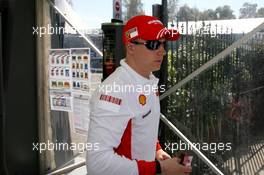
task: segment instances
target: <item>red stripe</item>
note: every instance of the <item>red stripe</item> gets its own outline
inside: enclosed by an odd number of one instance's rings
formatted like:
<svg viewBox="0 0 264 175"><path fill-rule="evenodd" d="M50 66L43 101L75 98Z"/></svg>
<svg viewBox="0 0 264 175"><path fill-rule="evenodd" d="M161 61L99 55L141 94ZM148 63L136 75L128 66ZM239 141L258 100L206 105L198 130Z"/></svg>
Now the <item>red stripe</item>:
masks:
<svg viewBox="0 0 264 175"><path fill-rule="evenodd" d="M121 142L118 147L113 150L119 155L124 156L129 159L132 159L131 142L132 126L132 119L130 119L125 130L121 139Z"/></svg>
<svg viewBox="0 0 264 175"><path fill-rule="evenodd" d="M118 100L119 99L115 98L114 103L117 104L118 104Z"/></svg>
<svg viewBox="0 0 264 175"><path fill-rule="evenodd" d="M161 149L162 149L159 143L159 140L157 140L156 147L156 151L160 150Z"/></svg>
<svg viewBox="0 0 264 175"><path fill-rule="evenodd" d="M108 101L108 103L111 96L106 96L106 101Z"/></svg>
<svg viewBox="0 0 264 175"><path fill-rule="evenodd" d="M155 175L156 173L156 163L155 161L149 162L145 162L147 161L139 160L141 161L137 161L138 168L139 174L140 175Z"/></svg>
<svg viewBox="0 0 264 175"><path fill-rule="evenodd" d="M132 158L131 142L132 128L132 119L130 119L125 130L121 139L121 142L118 147L113 150L118 154L118 155L123 156L131 160ZM137 161L139 175L155 175L156 173L156 163L155 161L151 162L147 162L142 160ZM121 99L120 102L121 104Z"/></svg>

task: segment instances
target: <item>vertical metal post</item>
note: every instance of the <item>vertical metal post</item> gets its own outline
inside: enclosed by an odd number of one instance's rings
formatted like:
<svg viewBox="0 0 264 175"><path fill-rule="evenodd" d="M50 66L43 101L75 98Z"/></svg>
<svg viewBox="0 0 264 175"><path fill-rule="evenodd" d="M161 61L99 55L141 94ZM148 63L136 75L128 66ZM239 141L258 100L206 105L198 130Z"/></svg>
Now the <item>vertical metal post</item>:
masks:
<svg viewBox="0 0 264 175"><path fill-rule="evenodd" d="M0 127L1 125L0 133L1 137L0 142L1 143L0 148L1 152L3 156L1 156L0 161L3 162L2 164L3 172L4 170L7 175L6 159L5 141L5 116L6 118L5 111L5 106L4 89L4 72L3 67L4 69L3 63L2 46L2 11L0 8Z"/></svg>
<svg viewBox="0 0 264 175"><path fill-rule="evenodd" d="M162 5L156 4L155 3L152 7L152 11L153 15L161 20L165 27L167 27L168 21L167 4L167 0L162 0ZM167 89L167 85L168 69L167 71L168 65L168 57L166 53L163 59L160 70L154 73L159 79L159 88L161 85L165 85L166 90ZM161 145L163 145L165 141L165 129L166 127L164 123L160 123L159 134L159 138ZM167 112L167 102L168 101L164 100L162 101L161 102L161 112L166 114ZM167 43L164 47L164 48L167 54L168 53L168 50Z"/></svg>

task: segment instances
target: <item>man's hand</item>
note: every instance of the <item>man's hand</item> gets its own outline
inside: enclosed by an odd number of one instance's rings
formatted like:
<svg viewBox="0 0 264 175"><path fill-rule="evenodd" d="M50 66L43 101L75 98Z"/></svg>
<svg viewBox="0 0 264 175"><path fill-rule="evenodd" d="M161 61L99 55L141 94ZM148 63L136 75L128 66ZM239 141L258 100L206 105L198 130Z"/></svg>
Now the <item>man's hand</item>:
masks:
<svg viewBox="0 0 264 175"><path fill-rule="evenodd" d="M172 158L171 157L170 155L161 149L157 151L156 152L156 158L155 156L156 160L160 161L168 159Z"/></svg>
<svg viewBox="0 0 264 175"><path fill-rule="evenodd" d="M190 173L191 173L192 169L190 166L184 166L180 164L179 163L180 159L176 157L173 158L164 160L163 161L159 161L160 163L162 175L186 175Z"/></svg>

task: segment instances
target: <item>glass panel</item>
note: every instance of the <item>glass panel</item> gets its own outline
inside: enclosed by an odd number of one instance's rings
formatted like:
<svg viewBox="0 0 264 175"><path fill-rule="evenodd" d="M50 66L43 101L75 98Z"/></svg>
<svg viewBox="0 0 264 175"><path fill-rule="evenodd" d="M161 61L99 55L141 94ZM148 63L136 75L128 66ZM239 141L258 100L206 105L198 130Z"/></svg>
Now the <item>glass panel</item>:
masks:
<svg viewBox="0 0 264 175"><path fill-rule="evenodd" d="M56 11L51 7L50 14L50 18L51 22L49 30L55 32L51 35L51 49L49 59L53 60L53 62L49 60L49 71L55 72L49 74L49 80L54 81L57 85L56 81L65 81L65 77L63 76L56 76L57 68L59 75L66 66L69 76L69 88L65 90L61 88L56 89L50 88L49 93L51 101L51 122L52 142L55 146L53 150L51 161L53 159L55 168L49 171L53 171L74 163L85 161L85 150L87 147L86 141L87 137L89 122L89 101L92 93L100 83L102 78L102 57L94 51L83 37L74 30L75 27L82 32L101 52L102 50L102 33L100 29L96 30L96 31L88 29L76 12L73 11L71 4L64 1L57 1L55 4L63 13L68 19L70 23L65 20L61 14ZM69 94L70 98L67 99L71 108L70 110L65 108L62 110L61 104L62 98L58 96L58 91ZM81 174L85 174L87 169L83 169ZM57 100L56 104L54 101L55 97ZM62 54L66 55L64 58Z"/></svg>

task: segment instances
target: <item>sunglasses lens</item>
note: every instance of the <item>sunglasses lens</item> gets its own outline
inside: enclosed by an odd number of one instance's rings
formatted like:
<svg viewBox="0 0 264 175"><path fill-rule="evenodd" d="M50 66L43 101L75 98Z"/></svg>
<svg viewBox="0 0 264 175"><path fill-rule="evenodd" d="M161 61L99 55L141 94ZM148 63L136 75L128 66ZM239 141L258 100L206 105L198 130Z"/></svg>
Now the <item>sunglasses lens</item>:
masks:
<svg viewBox="0 0 264 175"><path fill-rule="evenodd" d="M146 43L146 47L151 50L157 50L162 43L163 42L161 42L157 40L148 40Z"/></svg>
<svg viewBox="0 0 264 175"><path fill-rule="evenodd" d="M144 43L143 43L135 41L131 41L131 43L138 45L145 45L147 49L152 50L157 50L160 46L162 43L164 45L165 42L161 42L158 40L148 40Z"/></svg>

